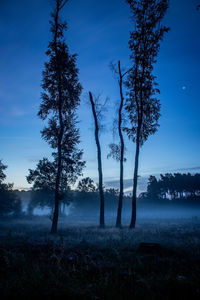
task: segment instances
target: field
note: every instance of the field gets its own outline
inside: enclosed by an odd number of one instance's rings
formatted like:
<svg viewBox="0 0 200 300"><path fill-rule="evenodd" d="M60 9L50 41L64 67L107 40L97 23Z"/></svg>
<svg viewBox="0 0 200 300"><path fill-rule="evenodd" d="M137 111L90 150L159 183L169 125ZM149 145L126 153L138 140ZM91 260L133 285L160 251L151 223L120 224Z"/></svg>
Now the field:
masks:
<svg viewBox="0 0 200 300"><path fill-rule="evenodd" d="M54 236L49 234L50 222L41 217L36 217L30 220L6 221L0 221L0 291L1 299L11 298L34 299L39 296L51 299L81 299L94 300L103 299L107 300L156 299L200 299L200 219L196 218L184 220L166 220L158 222L151 220L140 220L133 231L126 228L120 230L110 227L103 229L90 225L85 224L84 226L76 225L62 221L58 235Z"/></svg>

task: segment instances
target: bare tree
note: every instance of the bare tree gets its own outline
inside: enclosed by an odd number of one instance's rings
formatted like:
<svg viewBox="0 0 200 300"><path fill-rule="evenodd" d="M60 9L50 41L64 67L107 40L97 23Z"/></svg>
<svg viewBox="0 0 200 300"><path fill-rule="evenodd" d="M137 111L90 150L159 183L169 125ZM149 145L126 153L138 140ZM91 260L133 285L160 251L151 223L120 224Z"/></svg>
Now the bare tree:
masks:
<svg viewBox="0 0 200 300"><path fill-rule="evenodd" d="M116 223L116 227L120 228L122 225L122 220L121 222L122 214L123 196L124 184L123 186L124 168L124 160L125 162L124 153L124 149L125 151L123 132L122 128L123 116L124 99L123 86L123 82L124 78L128 73L131 70L125 71L127 72L122 72L121 65L120 61L118 61L118 68L116 68L112 63L111 67L113 70L116 75L117 73L120 95L120 101L118 111L118 133L120 141L119 145L114 144L110 144L109 146L111 151L110 152L108 156L108 157L112 156L115 159L120 162L120 185L119 196L117 214Z"/></svg>
<svg viewBox="0 0 200 300"><path fill-rule="evenodd" d="M89 98L92 109L93 119L94 117L95 131L95 140L97 148L97 154L98 166L99 182L98 186L99 190L100 202L100 227L103 228L105 227L104 205L104 201L103 182L102 161L101 154L101 147L99 139L99 132L100 128L99 123L99 118L101 110L102 109L96 108L99 106L97 102L94 101L93 96L91 92L89 92Z"/></svg>

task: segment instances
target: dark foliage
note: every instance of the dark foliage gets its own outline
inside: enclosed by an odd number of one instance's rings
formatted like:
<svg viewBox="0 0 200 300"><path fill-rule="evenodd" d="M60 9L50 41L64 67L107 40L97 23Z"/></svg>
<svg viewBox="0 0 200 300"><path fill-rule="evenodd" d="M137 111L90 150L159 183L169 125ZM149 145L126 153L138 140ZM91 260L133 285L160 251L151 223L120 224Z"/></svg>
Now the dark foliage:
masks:
<svg viewBox="0 0 200 300"><path fill-rule="evenodd" d="M86 177L79 181L77 189L82 192L93 192L97 189L96 185L95 185L93 180L89 177Z"/></svg>
<svg viewBox="0 0 200 300"><path fill-rule="evenodd" d="M130 139L136 143L135 162L133 184L132 213L130 228L135 227L136 217L136 197L137 189L138 169L140 148L150 135L154 134L157 130L158 126L158 122L160 115L160 104L157 98L159 91L157 87L156 78L152 73L160 47L160 42L163 38L164 34L170 29L160 24L165 14L168 7L168 0L141 0L127 0L131 10L133 19L135 23L135 30L131 32L130 36L129 47L131 51L130 59L131 59L133 65L132 69L129 73L126 84L129 92L125 107L128 113L131 126L124 129Z"/></svg>
<svg viewBox="0 0 200 300"><path fill-rule="evenodd" d="M6 174L3 172L6 170L7 166L3 164L1 160L0 161L0 216L4 216L11 215L18 217L16 216L21 216L22 211L21 207L21 203L20 199L15 193L13 190L13 184L8 183L8 184L3 182L6 178Z"/></svg>
<svg viewBox="0 0 200 300"><path fill-rule="evenodd" d="M175 200L173 199L195 198L200 197L200 174L196 174L192 175L189 173L185 174L177 173L172 174L170 173L164 174L166 175L161 174L159 179L158 179L154 176L150 176L149 179L147 188L147 192L144 196L151 199L166 199Z"/></svg>
<svg viewBox="0 0 200 300"><path fill-rule="evenodd" d="M76 55L70 55L68 47L65 42L64 37L64 31L66 28L66 22L60 22L60 12L65 5L67 1L61 0L57 0L55 9L51 15L51 26L50 30L52 34L52 39L48 45L48 49L46 53L49 59L45 64L45 69L43 72L43 76L42 87L44 92L42 94L42 102L38 114L41 119L44 120L48 119L48 125L42 132L42 136L50 145L55 151L53 154L55 160L56 172L55 185L55 206L51 232L56 233L57 229L59 206L59 202L61 190L61 184L63 173L64 172L69 175L66 183L66 187L71 179L70 174L77 172L78 175L85 164L81 160L83 151L76 149L79 142L79 132L76 127L77 123L76 112L78 106L80 102L80 95L82 88L78 80L78 70L76 66Z"/></svg>
<svg viewBox="0 0 200 300"><path fill-rule="evenodd" d="M6 176L7 175L3 172L6 170L7 166L2 163L2 160L0 160L0 184L5 180Z"/></svg>

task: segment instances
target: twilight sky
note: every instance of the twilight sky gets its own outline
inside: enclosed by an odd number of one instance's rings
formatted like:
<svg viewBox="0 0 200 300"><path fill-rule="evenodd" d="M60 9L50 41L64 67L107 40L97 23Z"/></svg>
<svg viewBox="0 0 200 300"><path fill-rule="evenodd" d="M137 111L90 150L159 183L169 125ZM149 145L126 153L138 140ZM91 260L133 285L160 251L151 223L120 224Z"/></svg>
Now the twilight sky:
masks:
<svg viewBox="0 0 200 300"><path fill-rule="evenodd" d="M46 57L45 52L50 38L49 27L49 18L53 5L53 0L12 0L6 1L0 0L0 131L0 157L7 166L7 182L14 182L16 188L30 187L26 181L26 177L29 168L34 168L39 159L50 155L51 150L47 143L41 139L40 131L45 124L36 116L40 104L41 82L41 75ZM162 42L158 60L154 70L161 93L160 100L162 105L159 131L146 142L141 151L139 174L144 178L151 174L156 174L168 172L200 172L200 117L200 12L195 9L200 0L171 0L170 7L163 22L171 29ZM107 111L104 112L104 129L101 134L104 181L114 187L119 177L119 165L111 159L107 160L108 144L113 141L117 142L117 138L113 136L113 123L119 98L118 85L109 67L110 62L120 59L123 66L129 68L129 50L128 45L129 33L134 27L130 14L129 7L124 0L70 0L63 11L63 17L68 23L68 30L65 36L71 53L78 53L77 65L80 71L80 81L83 87L79 112L81 142L80 146L84 151L84 157L86 164L84 171L84 176L91 176L97 183L97 170L96 147L93 135L93 123L91 109L88 103L88 90L101 95L102 101L109 96ZM127 148L125 169L126 189L130 187L133 170L135 144L126 141ZM140 189L143 189L144 180L140 178Z"/></svg>

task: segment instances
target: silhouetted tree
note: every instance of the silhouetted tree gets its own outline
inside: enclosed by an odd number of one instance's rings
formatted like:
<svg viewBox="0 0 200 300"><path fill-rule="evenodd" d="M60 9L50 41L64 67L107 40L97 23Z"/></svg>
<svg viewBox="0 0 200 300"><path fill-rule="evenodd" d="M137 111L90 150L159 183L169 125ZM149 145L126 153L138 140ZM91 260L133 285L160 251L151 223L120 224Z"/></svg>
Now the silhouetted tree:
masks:
<svg viewBox="0 0 200 300"><path fill-rule="evenodd" d="M148 180L147 188L147 192L148 196L152 199L156 199L159 198L160 194L160 187L159 185L156 177L151 175Z"/></svg>
<svg viewBox="0 0 200 300"><path fill-rule="evenodd" d="M73 166L74 159L81 161L82 151L77 150L77 145L79 142L79 132L76 126L76 110L80 102L80 95L82 88L78 81L78 70L76 66L76 55L70 55L68 48L64 40L64 31L66 28L66 22L62 23L59 18L60 12L65 5L67 1L61 0L56 0L56 6L54 11L51 15L51 27L52 39L49 44L48 49L46 53L50 60L45 65L45 70L43 73L43 78L42 87L44 91L42 94L42 103L38 114L41 119L44 120L48 118L48 125L42 132L42 137L50 144L52 148L56 150L53 154L55 158L56 164L55 199L55 203L54 212L51 230L51 233L57 233L57 228L59 211L60 185L64 161L70 170Z"/></svg>
<svg viewBox="0 0 200 300"><path fill-rule="evenodd" d="M85 192L94 192L96 191L96 187L93 180L89 177L85 177L87 178L82 178L84 179L80 180L77 187L78 191Z"/></svg>
<svg viewBox="0 0 200 300"><path fill-rule="evenodd" d="M3 172L6 170L7 166L2 163L2 160L0 160L0 214L1 216L5 216L10 214L13 215L17 217L17 216L21 215L22 210L21 203L20 199L13 190L13 184L3 182L6 178L6 174Z"/></svg>
<svg viewBox="0 0 200 300"><path fill-rule="evenodd" d="M98 184L100 199L100 227L103 228L105 227L104 205L104 201L103 182L102 161L101 156L101 148L99 138L99 131L100 127L99 126L99 121L98 117L100 116L100 111L101 110L97 109L98 103L94 101L93 96L91 92L89 92L89 97L92 109L92 113L94 118L95 130L95 140L97 148L97 154L98 166L99 184Z"/></svg>
<svg viewBox="0 0 200 300"><path fill-rule="evenodd" d="M55 160L52 162L46 158L42 158L37 165L35 170L29 169L29 174L27 178L28 183L32 184L33 183L31 199L30 207L38 206L43 207L47 206L52 208L54 200L54 193L56 188L57 166L57 161ZM82 167L82 163L78 158L74 157L74 159L69 165L67 161L63 160L62 165L62 172L60 178L59 195L59 199L64 205L66 204L68 205L70 201L67 198L67 193L70 188L76 181L79 175L81 175Z"/></svg>
<svg viewBox="0 0 200 300"><path fill-rule="evenodd" d="M0 160L0 185L6 177L6 174L3 172L6 170L7 166L2 163L2 160Z"/></svg>
<svg viewBox="0 0 200 300"><path fill-rule="evenodd" d="M124 155L124 150L125 150L123 133L122 128L123 116L122 112L123 112L124 103L123 82L124 78L130 70L125 72L122 72L121 68L121 64L119 60L118 62L118 68L115 68L114 64L112 67L113 71L118 75L118 81L120 93L120 102L118 110L118 133L120 141L119 145L114 144L110 144L109 146L111 151L108 157L112 156L115 159L120 162L120 185L119 196L117 214L116 223L116 227L120 228L122 225L121 219L122 215L123 195L123 190L124 188L123 183L124 169L124 165L123 165L125 160Z"/></svg>
<svg viewBox="0 0 200 300"><path fill-rule="evenodd" d="M156 199L157 198L175 200L175 199L192 198L198 197L200 194L200 174L196 174L192 175L190 173L186 174L177 173L171 174L172 173L167 173L165 174L160 174L160 178L158 179L154 176L150 176L148 181L147 190L147 197L152 199Z"/></svg>
<svg viewBox="0 0 200 300"><path fill-rule="evenodd" d="M128 76L127 83L127 87L129 91L126 101L126 109L128 113L131 126L130 128L125 128L126 133L131 140L136 143L135 161L133 183L132 212L130 228L134 228L136 221L136 200L137 188L138 174L139 156L140 148L150 135L154 134L157 130L158 126L158 121L160 114L160 103L156 96L159 92L155 81L156 77L152 74L153 68L160 46L160 42L163 38L164 33L170 29L161 25L161 21L168 7L168 0L127 0L128 3L131 9L133 19L135 22L135 30L130 35L129 47L131 51L131 58L133 66Z"/></svg>

